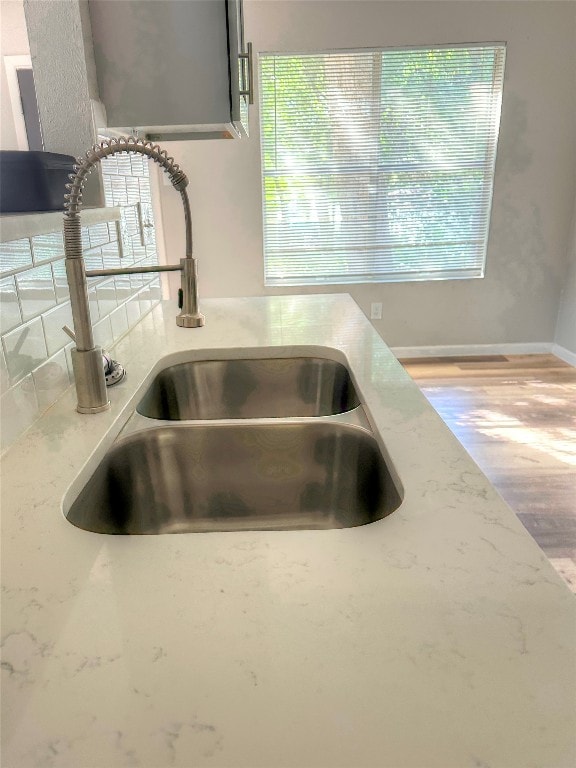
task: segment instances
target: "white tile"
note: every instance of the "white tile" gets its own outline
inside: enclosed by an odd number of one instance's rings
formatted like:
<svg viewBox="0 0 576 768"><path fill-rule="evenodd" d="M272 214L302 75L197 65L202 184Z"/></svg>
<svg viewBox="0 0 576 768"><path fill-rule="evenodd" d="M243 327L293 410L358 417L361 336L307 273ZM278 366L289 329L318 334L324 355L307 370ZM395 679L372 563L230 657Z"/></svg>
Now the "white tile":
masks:
<svg viewBox="0 0 576 768"><path fill-rule="evenodd" d="M95 344L102 347L103 349L107 349L112 344L114 340L110 318L108 315L93 326L94 338Z"/></svg>
<svg viewBox="0 0 576 768"><path fill-rule="evenodd" d="M88 229L91 248L101 246L109 241L109 235L107 223L104 222L92 225Z"/></svg>
<svg viewBox="0 0 576 768"><path fill-rule="evenodd" d="M148 173L147 162L148 162L143 156L135 155L130 155L131 163L131 175L138 176L144 176Z"/></svg>
<svg viewBox="0 0 576 768"><path fill-rule="evenodd" d="M110 314L110 318L114 340L117 341L128 329L128 321L126 309L124 304Z"/></svg>
<svg viewBox="0 0 576 768"><path fill-rule="evenodd" d="M56 297L51 266L48 264L16 274L16 284L23 318L24 322L42 313L56 305Z"/></svg>
<svg viewBox="0 0 576 768"><path fill-rule="evenodd" d="M144 283L145 274L131 274L130 277L131 285L134 290L138 290L141 289Z"/></svg>
<svg viewBox="0 0 576 768"><path fill-rule="evenodd" d="M157 246L156 247L155 235L153 243L148 244L145 246L146 254L147 258L153 263L158 263Z"/></svg>
<svg viewBox="0 0 576 768"><path fill-rule="evenodd" d="M138 298L140 305L142 315L148 312L152 308L152 304L147 287L141 290L138 294Z"/></svg>
<svg viewBox="0 0 576 768"><path fill-rule="evenodd" d="M136 235L140 238L140 229L139 214L136 205L124 205L121 212L121 219L125 225L126 231L129 237Z"/></svg>
<svg viewBox="0 0 576 768"><path fill-rule="evenodd" d="M125 206L127 203L127 195L125 181L124 177L120 176L117 177L111 176L112 192L112 200L114 206Z"/></svg>
<svg viewBox="0 0 576 768"><path fill-rule="evenodd" d="M28 375L0 398L0 446L3 450L13 443L34 421L39 415L39 409L32 375Z"/></svg>
<svg viewBox="0 0 576 768"><path fill-rule="evenodd" d="M21 269L32 265L32 254L30 244L30 239L24 239L0 243L0 274L6 273L17 269Z"/></svg>
<svg viewBox="0 0 576 768"><path fill-rule="evenodd" d="M126 308L128 323L131 328L139 321L142 314L142 310L140 304L140 302L137 296L135 296L128 301L125 306Z"/></svg>
<svg viewBox="0 0 576 768"><path fill-rule="evenodd" d="M69 336L61 329L65 324L73 330L73 320L70 302L67 302L44 314L42 317L47 350L49 355L53 355L64 347L70 341Z"/></svg>
<svg viewBox="0 0 576 768"><path fill-rule="evenodd" d="M49 234L39 235L32 238L32 250L34 262L37 264L43 262L60 258L64 256L64 241L62 232L54 232Z"/></svg>
<svg viewBox="0 0 576 768"><path fill-rule="evenodd" d="M6 333L22 323L22 317L16 289L15 277L9 277L0 281L0 333Z"/></svg>
<svg viewBox="0 0 576 768"><path fill-rule="evenodd" d="M140 197L141 201L147 203L151 202L151 191L149 179L147 177L139 178Z"/></svg>
<svg viewBox="0 0 576 768"><path fill-rule="evenodd" d="M119 275L114 278L117 299L120 304L126 301L134 294L135 290L132 286L131 280L129 275Z"/></svg>
<svg viewBox="0 0 576 768"><path fill-rule="evenodd" d="M127 197L127 201L129 205L136 204L140 201L140 191L139 182L138 178L132 177L133 178L127 177L125 180L126 185Z"/></svg>
<svg viewBox="0 0 576 768"><path fill-rule="evenodd" d="M118 304L116 294L115 284L113 279L112 279L96 286L95 290L99 308L100 316L102 318L108 315L116 308Z"/></svg>
<svg viewBox="0 0 576 768"><path fill-rule="evenodd" d="M132 245L131 250L134 261L137 262L142 261L147 259L147 255L146 248L142 243L139 235L132 238Z"/></svg>
<svg viewBox="0 0 576 768"><path fill-rule="evenodd" d="M105 177L112 175L117 175L118 171L117 160L117 156L109 156L111 157L104 158L101 162L102 172Z"/></svg>
<svg viewBox="0 0 576 768"><path fill-rule="evenodd" d="M140 294L140 300L149 300L154 303L160 299L161 299L161 294L160 279L156 277L144 286Z"/></svg>
<svg viewBox="0 0 576 768"><path fill-rule="evenodd" d="M65 260L63 259L52 263L52 269L56 298L58 302L63 302L69 299L69 290L66 272Z"/></svg>
<svg viewBox="0 0 576 768"><path fill-rule="evenodd" d="M117 174L125 176L131 176L133 172L132 170L131 155L127 154L122 154L114 156L116 160L117 166Z"/></svg>
<svg viewBox="0 0 576 768"><path fill-rule="evenodd" d="M150 296L153 301L157 301L161 300L162 296L160 281L160 277L155 277L153 281L149 285L149 290Z"/></svg>
<svg viewBox="0 0 576 768"><path fill-rule="evenodd" d="M122 256L125 259L133 258L132 249L132 239L128 232L127 226L124 220L121 220L120 225L120 245Z"/></svg>
<svg viewBox="0 0 576 768"><path fill-rule="evenodd" d="M119 240L119 221L114 221L112 222L108 222L109 238L110 242L114 242Z"/></svg>
<svg viewBox="0 0 576 768"><path fill-rule="evenodd" d="M143 229L143 243L147 249L155 249L156 247L155 231L153 226L148 226Z"/></svg>
<svg viewBox="0 0 576 768"><path fill-rule="evenodd" d="M16 383L46 360L48 356L41 319L39 318L16 329L2 337L8 370L12 383Z"/></svg>
<svg viewBox="0 0 576 768"><path fill-rule="evenodd" d="M104 196L106 204L110 206L113 205L112 184L110 179L108 175L103 175L103 184Z"/></svg>
<svg viewBox="0 0 576 768"><path fill-rule="evenodd" d="M66 355L63 349L48 360L32 373L39 409L43 411L50 407L68 387L70 383Z"/></svg>
<svg viewBox="0 0 576 768"><path fill-rule="evenodd" d="M90 313L90 318L93 325L96 322L100 319L100 311L95 287L88 290L89 307Z"/></svg>
<svg viewBox="0 0 576 768"><path fill-rule="evenodd" d="M96 290L98 286L105 282L110 280L110 278L105 276L99 277L91 277L87 278L87 283L88 293L90 294L91 291L93 291L97 298Z"/></svg>
<svg viewBox="0 0 576 768"><path fill-rule="evenodd" d="M122 266L117 242L109 243L101 247L103 266L107 269L114 269Z"/></svg>
<svg viewBox="0 0 576 768"><path fill-rule="evenodd" d="M91 249L85 250L83 254L86 270L99 269L103 269L102 248L101 246Z"/></svg>

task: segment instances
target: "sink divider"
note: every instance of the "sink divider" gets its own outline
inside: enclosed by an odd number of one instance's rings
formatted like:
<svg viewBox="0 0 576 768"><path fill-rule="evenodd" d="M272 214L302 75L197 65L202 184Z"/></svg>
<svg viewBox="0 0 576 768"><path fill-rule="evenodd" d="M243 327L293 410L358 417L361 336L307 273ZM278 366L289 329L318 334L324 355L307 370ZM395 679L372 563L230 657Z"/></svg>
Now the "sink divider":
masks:
<svg viewBox="0 0 576 768"><path fill-rule="evenodd" d="M284 417L264 417L237 419L164 420L145 417L135 409L113 442L118 442L130 435L151 429L155 429L163 427L178 427L209 426L242 424L246 425L251 424L258 425L288 423L300 424L305 423L328 423L345 424L363 429L374 435L373 431L363 406L359 405L353 409L343 413L324 416Z"/></svg>

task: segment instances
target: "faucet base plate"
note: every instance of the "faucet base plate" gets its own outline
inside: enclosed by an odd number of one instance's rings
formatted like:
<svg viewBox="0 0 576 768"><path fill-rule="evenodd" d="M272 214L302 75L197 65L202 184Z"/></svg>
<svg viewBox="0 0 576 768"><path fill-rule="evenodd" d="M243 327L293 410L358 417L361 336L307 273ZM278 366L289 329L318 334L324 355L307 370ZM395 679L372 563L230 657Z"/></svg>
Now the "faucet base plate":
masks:
<svg viewBox="0 0 576 768"><path fill-rule="evenodd" d="M76 409L78 413L87 414L94 414L102 412L111 409L111 404L109 400L106 404L100 406L92 407L85 407L78 405Z"/></svg>
<svg viewBox="0 0 576 768"><path fill-rule="evenodd" d="M196 314L181 314L176 317L176 322L177 326L182 327L188 328L201 327L205 325L205 318L203 314L198 313Z"/></svg>

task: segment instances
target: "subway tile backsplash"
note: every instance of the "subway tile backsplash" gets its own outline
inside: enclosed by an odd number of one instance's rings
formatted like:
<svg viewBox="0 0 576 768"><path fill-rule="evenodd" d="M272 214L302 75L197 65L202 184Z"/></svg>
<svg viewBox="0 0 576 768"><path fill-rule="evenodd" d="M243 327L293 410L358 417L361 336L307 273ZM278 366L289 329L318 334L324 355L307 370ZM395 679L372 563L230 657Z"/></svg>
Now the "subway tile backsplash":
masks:
<svg viewBox="0 0 576 768"><path fill-rule="evenodd" d="M62 328L63 324L73 327L65 267L63 235L59 230L0 244L0 449L5 449L61 396L72 380L70 351L73 346ZM151 200L148 163L144 157L123 155L107 158L102 164L107 206L122 206L121 221L99 223L82 229L82 241L88 269L108 267L148 265L158 264ZM116 341L161 299L160 276L153 273L142 275L88 278L90 307L96 343L106 348Z"/></svg>

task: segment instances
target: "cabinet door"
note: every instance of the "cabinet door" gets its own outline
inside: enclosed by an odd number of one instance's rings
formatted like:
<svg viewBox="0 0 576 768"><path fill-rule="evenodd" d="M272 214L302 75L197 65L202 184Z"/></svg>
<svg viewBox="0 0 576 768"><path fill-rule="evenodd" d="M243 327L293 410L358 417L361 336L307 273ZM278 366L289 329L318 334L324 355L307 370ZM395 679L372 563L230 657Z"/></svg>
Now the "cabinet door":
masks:
<svg viewBox="0 0 576 768"><path fill-rule="evenodd" d="M106 110L108 127L131 127L158 130L170 128L181 131L218 129L231 122L229 48L227 13L227 0L124 0L117 2L106 0L89 0L89 6L99 91Z"/></svg>

